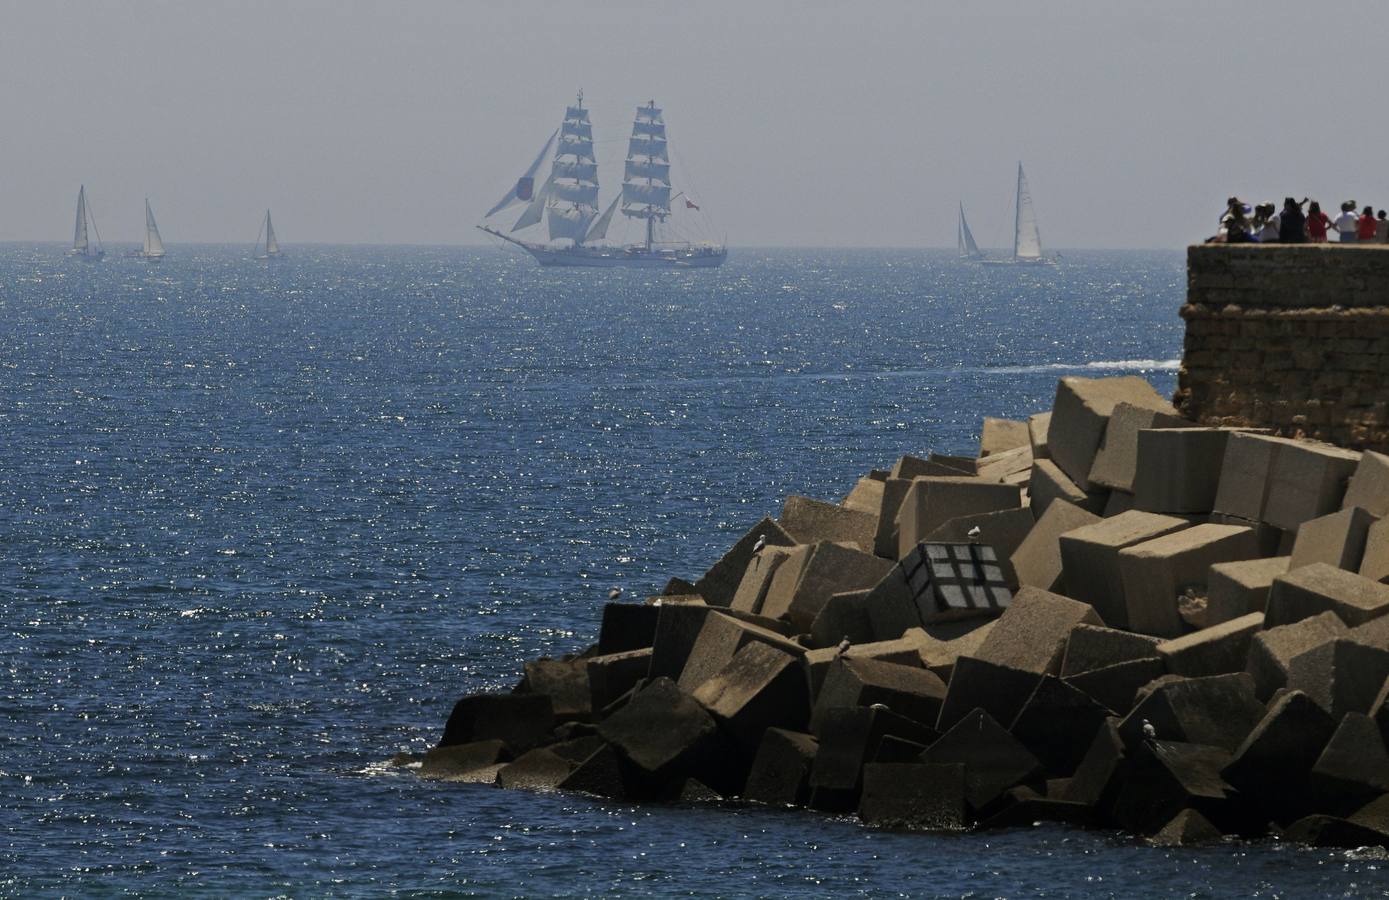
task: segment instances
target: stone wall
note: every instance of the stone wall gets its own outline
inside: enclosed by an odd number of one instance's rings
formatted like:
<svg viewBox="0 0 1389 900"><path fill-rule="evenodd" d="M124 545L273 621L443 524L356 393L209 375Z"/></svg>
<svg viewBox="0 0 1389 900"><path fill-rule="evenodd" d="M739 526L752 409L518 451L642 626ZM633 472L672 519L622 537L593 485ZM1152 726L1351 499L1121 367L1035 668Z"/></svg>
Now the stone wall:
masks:
<svg viewBox="0 0 1389 900"><path fill-rule="evenodd" d="M1281 435L1309 437L1350 447L1389 450L1389 245L1319 245L1199 245L1188 249L1188 297L1181 314L1186 322L1184 356L1174 403L1189 417L1210 425L1269 426Z"/></svg>

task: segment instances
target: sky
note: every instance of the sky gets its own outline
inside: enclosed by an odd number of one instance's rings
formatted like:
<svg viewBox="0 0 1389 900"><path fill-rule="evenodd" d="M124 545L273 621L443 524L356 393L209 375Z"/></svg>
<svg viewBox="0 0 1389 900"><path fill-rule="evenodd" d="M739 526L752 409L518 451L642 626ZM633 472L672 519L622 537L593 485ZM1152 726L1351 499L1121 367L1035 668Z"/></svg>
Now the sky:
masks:
<svg viewBox="0 0 1389 900"><path fill-rule="evenodd" d="M1383 100L1389 76L1389 3L1190 0L925 0L848 3L717 0L617 2L279 0L275 2L83 2L0 0L0 241L69 240L77 188L84 182L103 239L114 244L140 240L145 196L154 206L165 242L254 242L264 208L272 208L281 242L470 244L487 240L472 226L514 183L582 88L603 154L619 156L636 104L654 98L666 111L677 178L732 246L953 246L961 201L981 246L1011 247L1015 166L1024 162L1047 248L1178 248L1213 231L1226 196L1275 201L1289 195L1389 205L1389 122Z"/></svg>

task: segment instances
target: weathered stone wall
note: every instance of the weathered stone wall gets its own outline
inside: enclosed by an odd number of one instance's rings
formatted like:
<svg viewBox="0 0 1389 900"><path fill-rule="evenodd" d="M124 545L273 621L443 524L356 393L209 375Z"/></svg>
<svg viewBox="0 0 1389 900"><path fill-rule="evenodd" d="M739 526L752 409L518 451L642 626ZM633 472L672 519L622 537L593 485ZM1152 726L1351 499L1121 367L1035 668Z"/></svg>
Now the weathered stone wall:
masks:
<svg viewBox="0 0 1389 900"><path fill-rule="evenodd" d="M1199 245L1188 249L1188 297L1182 315L1186 322L1184 357L1174 403L1189 417L1210 425L1245 425L1271 427L1281 435L1310 437L1350 447L1389 450L1389 245Z"/></svg>

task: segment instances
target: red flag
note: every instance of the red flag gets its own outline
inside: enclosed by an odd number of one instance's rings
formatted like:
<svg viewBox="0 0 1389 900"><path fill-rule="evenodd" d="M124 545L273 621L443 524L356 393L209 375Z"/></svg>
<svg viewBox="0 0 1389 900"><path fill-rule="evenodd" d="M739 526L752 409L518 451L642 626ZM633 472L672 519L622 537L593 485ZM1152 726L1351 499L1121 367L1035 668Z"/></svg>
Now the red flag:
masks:
<svg viewBox="0 0 1389 900"><path fill-rule="evenodd" d="M697 210L701 208L686 196L685 201L686 208Z"/></svg>
<svg viewBox="0 0 1389 900"><path fill-rule="evenodd" d="M515 191L517 198L523 201L528 201L532 199L533 195L533 179L530 177L522 177L518 181Z"/></svg>

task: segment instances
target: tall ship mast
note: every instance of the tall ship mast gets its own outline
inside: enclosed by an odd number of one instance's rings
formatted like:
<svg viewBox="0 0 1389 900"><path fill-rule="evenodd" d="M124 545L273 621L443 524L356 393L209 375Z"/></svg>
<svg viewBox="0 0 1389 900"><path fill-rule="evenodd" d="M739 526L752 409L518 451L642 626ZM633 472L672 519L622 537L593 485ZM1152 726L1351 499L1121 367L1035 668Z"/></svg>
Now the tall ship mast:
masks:
<svg viewBox="0 0 1389 900"><path fill-rule="evenodd" d="M683 197L685 210L698 213L701 207L685 194L672 194L670 155L662 111L653 100L637 108L624 161L622 187L599 214L599 165L594 149L593 128L581 91L575 105L567 107L560 125L509 192L488 211L479 229L525 250L545 266L614 267L666 267L703 268L719 266L728 258L726 248L718 243L658 238L674 224L673 201ZM642 222L643 240L625 245L608 242L607 234L619 207L625 218ZM504 211L522 203L526 208L506 231L492 220ZM544 218L546 242L515 235L539 225ZM537 176L553 146L550 174L543 184L536 185Z"/></svg>
<svg viewBox="0 0 1389 900"><path fill-rule="evenodd" d="M1015 209L1015 231L1012 258L1003 260L983 260L989 265L1054 265L1053 260L1043 256L1038 225L1028 183L1021 162L1018 163Z"/></svg>
<svg viewBox="0 0 1389 900"><path fill-rule="evenodd" d="M162 261L165 255L165 249L149 202L146 197L145 204L146 218L144 239L141 249L135 252L136 257L152 262Z"/></svg>
<svg viewBox="0 0 1389 900"><path fill-rule="evenodd" d="M85 196L85 185L79 187L73 245L68 254L87 260L99 260L104 257L105 253L94 218L91 214ZM96 238L96 246L92 247L89 237L89 225Z"/></svg>

